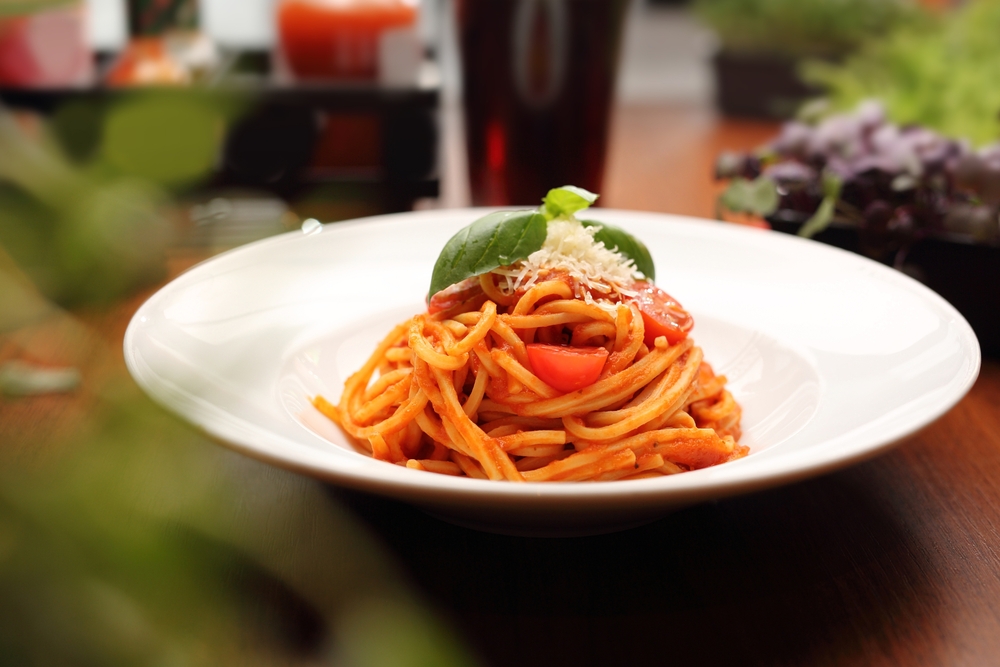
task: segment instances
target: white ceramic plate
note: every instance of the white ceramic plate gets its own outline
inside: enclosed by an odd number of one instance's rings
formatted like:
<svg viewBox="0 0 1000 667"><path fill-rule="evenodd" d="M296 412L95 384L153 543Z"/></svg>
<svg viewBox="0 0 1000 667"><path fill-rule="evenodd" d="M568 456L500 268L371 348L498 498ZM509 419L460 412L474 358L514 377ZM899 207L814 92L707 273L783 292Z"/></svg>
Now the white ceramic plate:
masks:
<svg viewBox="0 0 1000 667"><path fill-rule="evenodd" d="M626 228L648 244L656 264L658 284L681 301L695 317L694 338L716 370L728 376L732 393L744 408L744 441L752 451L744 460L660 479L599 483L519 484L450 477L406 469L369 458L309 405L309 398L318 393L336 402L344 378L358 368L390 327L421 309L436 256L451 234L486 211L457 210L410 213L327 225L309 233L295 232L236 249L195 267L155 294L134 316L124 339L125 360L135 380L158 402L241 452L336 484L405 500L455 522L501 532L532 534L576 534L605 531L650 520L685 505L798 480L850 464L884 450L944 414L969 390L979 371L979 345L967 322L943 299L904 275L852 254L798 238L695 219L625 211L595 210L592 217Z"/></svg>

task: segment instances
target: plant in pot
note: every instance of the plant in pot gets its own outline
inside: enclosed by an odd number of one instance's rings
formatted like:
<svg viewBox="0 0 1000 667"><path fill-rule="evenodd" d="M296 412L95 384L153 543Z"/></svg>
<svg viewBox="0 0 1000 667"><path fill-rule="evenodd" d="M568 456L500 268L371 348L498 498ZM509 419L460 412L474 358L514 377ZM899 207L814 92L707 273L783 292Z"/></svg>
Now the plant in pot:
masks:
<svg viewBox="0 0 1000 667"><path fill-rule="evenodd" d="M906 0L694 0L694 12L719 35L720 47L713 60L716 79L718 107L725 115L764 118L790 118L803 101L817 93L818 89L800 79L796 68L806 59L817 58L834 61L844 58L869 37L882 34L899 23L914 20L920 13Z"/></svg>
<svg viewBox="0 0 1000 667"><path fill-rule="evenodd" d="M824 90L831 114L850 110L866 99L879 98L891 120L902 125L921 125L947 136L968 141L974 146L982 146L1000 139L1000 38L1000 3L990 0L970 0L950 12L898 25L879 37L865 40L853 54L839 63L819 61L805 62L801 72L805 80Z"/></svg>
<svg viewBox="0 0 1000 667"><path fill-rule="evenodd" d="M722 154L717 165L717 176L730 182L719 203L721 209L766 217L772 227L854 250L896 267L920 279L955 305L973 325L987 354L1000 355L1000 292L992 287L1000 282L1000 92L994 84L1000 74L1000 41L994 37L1000 25L1000 2L976 0L930 23L898 27L881 38L871 40L841 64L811 63L803 69L810 79L827 86L830 95L822 114L816 104L805 107L801 119L786 124L775 139L750 154Z"/></svg>

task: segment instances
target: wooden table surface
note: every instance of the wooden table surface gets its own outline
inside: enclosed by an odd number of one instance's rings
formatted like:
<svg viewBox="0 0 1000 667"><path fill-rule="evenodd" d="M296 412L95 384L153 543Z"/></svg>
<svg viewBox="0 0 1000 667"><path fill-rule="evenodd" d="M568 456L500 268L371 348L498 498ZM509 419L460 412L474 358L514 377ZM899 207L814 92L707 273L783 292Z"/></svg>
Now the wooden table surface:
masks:
<svg viewBox="0 0 1000 667"><path fill-rule="evenodd" d="M346 539L337 524L316 518L343 511L427 608L435 611L482 665L1000 665L1000 364L987 359L973 389L951 412L912 438L878 458L820 478L683 510L643 527L610 535L567 539L509 538L455 527L396 502L331 488L203 444L235 472L249 498L281 496L312 528L291 540L279 522L253 519L249 551L281 541L285 576L300 583L314 576L296 564L311 554L336 569ZM720 120L702 110L634 107L616 111L604 198L604 205L711 217L715 190L709 169L717 150L754 147L776 131L774 125ZM83 370L85 388L124 374L119 349L125 326L142 294L109 310L81 316L102 341L104 353L81 347L71 328L55 326L2 341L0 358L25 357L44 363L73 363ZM0 402L0 431L13 446L1 454L8 463L69 456L62 446L95 399L85 390L73 394ZM50 434L44 451L36 451L39 430ZM337 595L322 588L314 596Z"/></svg>

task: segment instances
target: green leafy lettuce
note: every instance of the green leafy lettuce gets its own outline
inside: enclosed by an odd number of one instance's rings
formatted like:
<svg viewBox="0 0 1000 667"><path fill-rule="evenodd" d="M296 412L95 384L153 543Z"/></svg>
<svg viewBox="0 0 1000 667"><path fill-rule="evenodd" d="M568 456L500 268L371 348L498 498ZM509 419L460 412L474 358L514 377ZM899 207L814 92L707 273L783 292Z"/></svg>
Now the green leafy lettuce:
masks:
<svg viewBox="0 0 1000 667"><path fill-rule="evenodd" d="M996 83L1000 75L1000 4L992 0L970 0L956 5L955 9L928 20L900 25L883 36L869 38L858 51L842 61L817 61L807 63L801 73L807 81L826 90L832 113L854 108L863 100L875 98L883 103L891 120L898 124L920 124L950 137L966 139L976 146L987 144L1000 138L1000 87Z"/></svg>

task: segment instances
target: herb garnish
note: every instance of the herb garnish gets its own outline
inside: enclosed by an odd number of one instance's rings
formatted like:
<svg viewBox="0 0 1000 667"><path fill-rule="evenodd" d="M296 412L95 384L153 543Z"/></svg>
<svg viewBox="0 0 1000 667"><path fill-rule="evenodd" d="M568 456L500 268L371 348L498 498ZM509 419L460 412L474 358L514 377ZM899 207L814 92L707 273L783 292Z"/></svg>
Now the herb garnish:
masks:
<svg viewBox="0 0 1000 667"><path fill-rule="evenodd" d="M602 222L582 219L581 224L586 227L600 226L594 237L595 240L603 243L605 247L619 253L624 257L633 261L637 270L650 280L655 280L655 267L649 250L642 242L621 228Z"/></svg>
<svg viewBox="0 0 1000 667"><path fill-rule="evenodd" d="M550 220L559 217L570 217L578 211L586 209L600 196L575 186L564 186L549 191L543 201L541 212Z"/></svg>
<svg viewBox="0 0 1000 667"><path fill-rule="evenodd" d="M461 230L447 242L438 258L433 271L429 294L432 295L460 281L524 259L543 246L546 236L547 220L540 212L530 211L503 211L491 213L477 220Z"/></svg>
<svg viewBox="0 0 1000 667"><path fill-rule="evenodd" d="M458 232L446 243L434 266L429 295L433 295L446 288L461 281L525 259L534 252L542 248L546 238L548 221L557 218L573 218L576 212L587 209L599 196L573 185L550 190L544 199L542 206L535 210L501 211L491 213L475 221ZM650 279L654 279L656 273L647 247L623 229L603 223L588 220L580 222L585 226L598 226L602 228L593 236L596 240L634 262L637 269Z"/></svg>

